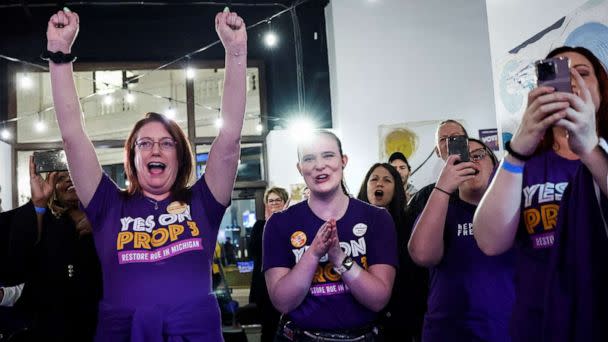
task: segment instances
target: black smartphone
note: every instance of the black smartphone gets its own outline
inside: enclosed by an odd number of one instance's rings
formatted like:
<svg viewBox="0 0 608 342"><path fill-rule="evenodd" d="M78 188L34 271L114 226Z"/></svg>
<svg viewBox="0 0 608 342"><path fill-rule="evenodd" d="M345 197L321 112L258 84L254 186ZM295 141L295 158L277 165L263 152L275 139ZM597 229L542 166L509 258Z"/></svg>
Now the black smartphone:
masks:
<svg viewBox="0 0 608 342"><path fill-rule="evenodd" d="M454 136L448 137L447 142L448 155L453 155L455 154L460 155L460 162L466 162L470 161L469 154L468 137L464 135Z"/></svg>
<svg viewBox="0 0 608 342"><path fill-rule="evenodd" d="M33 157L37 173L49 172L56 171L68 171L67 163L67 159L64 150L54 150L52 151L34 152Z"/></svg>
<svg viewBox="0 0 608 342"><path fill-rule="evenodd" d="M557 58L551 58L542 60L535 62L537 81L537 86L546 86L553 87L556 91L572 93L570 69L570 60L565 57L559 57Z"/></svg>

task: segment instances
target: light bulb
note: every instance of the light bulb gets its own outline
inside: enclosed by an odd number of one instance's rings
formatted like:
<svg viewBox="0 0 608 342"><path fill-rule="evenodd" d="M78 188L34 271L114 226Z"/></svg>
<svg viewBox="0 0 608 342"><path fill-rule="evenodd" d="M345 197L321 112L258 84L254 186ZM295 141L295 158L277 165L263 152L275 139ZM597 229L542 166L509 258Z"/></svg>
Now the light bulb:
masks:
<svg viewBox="0 0 608 342"><path fill-rule="evenodd" d="M264 37L264 42L266 46L271 48L276 46L278 42L278 37L274 32L270 31L266 33Z"/></svg>

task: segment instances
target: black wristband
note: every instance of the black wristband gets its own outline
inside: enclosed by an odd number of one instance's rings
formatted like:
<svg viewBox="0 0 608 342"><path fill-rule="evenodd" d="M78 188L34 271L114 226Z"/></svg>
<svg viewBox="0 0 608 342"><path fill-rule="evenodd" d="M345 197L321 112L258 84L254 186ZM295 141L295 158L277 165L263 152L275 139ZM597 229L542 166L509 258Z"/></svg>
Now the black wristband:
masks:
<svg viewBox="0 0 608 342"><path fill-rule="evenodd" d="M434 186L434 190L435 189L448 195L449 196L453 195L452 194L448 192L443 189L436 186Z"/></svg>
<svg viewBox="0 0 608 342"><path fill-rule="evenodd" d="M511 148L510 141L506 141L508 142L505 145L505 149L510 155L519 160L524 162L529 160L531 159L532 155L526 156L527 155L523 155L515 151Z"/></svg>
<svg viewBox="0 0 608 342"><path fill-rule="evenodd" d="M61 64L70 63L74 62L77 58L77 57L71 54L66 54L60 51L54 52L49 51L47 50L41 54L40 58L46 61L51 61L56 64Z"/></svg>

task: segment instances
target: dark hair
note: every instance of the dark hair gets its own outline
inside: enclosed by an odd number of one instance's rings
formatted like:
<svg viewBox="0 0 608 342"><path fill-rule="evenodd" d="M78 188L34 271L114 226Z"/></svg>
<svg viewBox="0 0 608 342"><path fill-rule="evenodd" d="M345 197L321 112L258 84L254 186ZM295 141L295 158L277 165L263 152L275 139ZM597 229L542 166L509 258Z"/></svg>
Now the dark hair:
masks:
<svg viewBox="0 0 608 342"><path fill-rule="evenodd" d="M473 138L468 138L469 142L473 141L481 145L482 145L482 147L486 152L489 157L490 155L491 160L493 164L494 168L496 168L498 164L498 160L496 156L493 152L489 147L489 146L480 140Z"/></svg>
<svg viewBox="0 0 608 342"><path fill-rule="evenodd" d="M264 204L266 204L268 200L268 196L272 193L273 193L280 197L283 201L283 202L287 202L289 198L288 192L283 188L279 187L272 187L268 189L267 189L264 194Z"/></svg>
<svg viewBox="0 0 608 342"><path fill-rule="evenodd" d="M598 81L600 98L600 104L595 116L596 120L596 130L599 137L608 138L608 77L607 72L601 61L588 49L581 47L576 47L562 46L551 51L545 58L551 58L563 53L570 52L578 53L586 58L590 62L593 67L595 75ZM551 129L547 129L544 136L535 153L551 149L555 143L552 131Z"/></svg>
<svg viewBox="0 0 608 342"><path fill-rule="evenodd" d="M411 172L411 167L407 159L403 153L397 151L391 154L388 160L388 163L392 163L395 160L402 160L407 166L409 171L410 170Z"/></svg>
<svg viewBox="0 0 608 342"><path fill-rule="evenodd" d="M152 122L157 122L161 123L176 142L176 149L178 170L175 182L171 188L171 194L179 201L185 201L188 196L188 186L192 176L192 172L194 168L194 159L189 141L183 131L174 121L167 119L164 115L152 112L145 114L144 118L139 120L134 126L125 143L125 161L124 163L125 173L129 183L128 187L126 191L129 196L141 191L141 186L138 180L134 161L135 157L135 145L138 131L145 125Z"/></svg>
<svg viewBox="0 0 608 342"><path fill-rule="evenodd" d="M393 166L388 163L375 163L369 169L361 185L357 198L363 202L370 203L367 193L367 184L374 170L379 167L384 167L392 176L394 180L394 190L393 197L389 203L387 209L395 224L399 241L403 241L402 231L405 227L404 225L406 197L403 183L400 174Z"/></svg>
<svg viewBox="0 0 608 342"><path fill-rule="evenodd" d="M61 217L67 211L74 208L78 209L78 199L73 203L67 203L60 200L58 192L56 186L52 188L52 193L47 203L48 206L52 214L57 218ZM71 177L68 171L61 171L56 175L58 183L60 175L64 173Z"/></svg>
<svg viewBox="0 0 608 342"><path fill-rule="evenodd" d="M343 157L343 153L342 146L340 139L333 133L327 130L321 129L313 132L313 136L317 136L323 134L328 136L332 138L336 143L338 147L339 151L340 157ZM350 195L347 187L343 178L341 181L341 187L343 192L348 196ZM300 156L302 147L302 143L300 143L297 147L298 162L300 162Z"/></svg>

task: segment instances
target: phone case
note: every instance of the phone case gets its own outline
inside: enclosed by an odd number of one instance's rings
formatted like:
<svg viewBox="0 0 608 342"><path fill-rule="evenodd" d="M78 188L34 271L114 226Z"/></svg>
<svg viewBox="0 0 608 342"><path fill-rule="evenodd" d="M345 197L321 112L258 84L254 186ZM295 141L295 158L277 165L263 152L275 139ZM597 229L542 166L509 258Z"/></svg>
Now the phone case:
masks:
<svg viewBox="0 0 608 342"><path fill-rule="evenodd" d="M452 136L447 139L448 154L451 155L457 154L460 155L460 162L467 162L471 159L469 157L468 138L465 136Z"/></svg>
<svg viewBox="0 0 608 342"><path fill-rule="evenodd" d="M58 151L54 151L34 152L34 161L36 168L36 172L39 173L57 171L68 171L67 163L67 159L64 151L62 149Z"/></svg>
<svg viewBox="0 0 608 342"><path fill-rule="evenodd" d="M553 87L556 91L572 93L571 78L569 65L570 63L568 58L562 57L557 58L552 58L538 61L535 63L537 76L537 86L546 86Z"/></svg>

